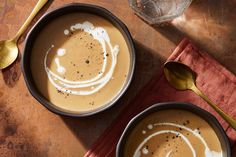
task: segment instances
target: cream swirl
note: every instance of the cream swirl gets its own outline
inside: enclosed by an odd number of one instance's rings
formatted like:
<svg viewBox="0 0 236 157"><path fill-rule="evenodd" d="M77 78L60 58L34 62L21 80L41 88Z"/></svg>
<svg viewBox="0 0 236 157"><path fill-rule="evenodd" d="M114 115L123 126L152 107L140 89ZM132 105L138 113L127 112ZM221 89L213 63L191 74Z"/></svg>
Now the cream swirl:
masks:
<svg viewBox="0 0 236 157"><path fill-rule="evenodd" d="M104 28L100 27L96 27L91 23L87 21L84 21L86 22L75 24L70 27L70 31L74 31L79 30L83 31L89 34L96 40L99 42L102 48L104 53L103 54L104 59L103 62L102 67L99 74L96 76L90 79L81 81L74 81L66 79L55 73L48 68L47 63L48 54L52 49L54 46L50 47L46 53L44 60L44 67L48 77L52 85L59 90L65 93L76 95L89 95L93 94L97 92L105 86L112 78L113 73L116 66L117 60L117 56L119 51L119 47L118 45L112 46L109 36L107 32ZM64 55L66 50L62 49L57 50L58 57L55 58L58 73L62 75L66 72L66 70L61 64L60 66L59 57L65 56ZM106 44L110 50L111 56L111 63L110 68L107 73L105 73L107 66L107 51ZM64 32L65 35L69 35L67 28Z"/></svg>
<svg viewBox="0 0 236 157"><path fill-rule="evenodd" d="M210 150L210 149L207 144L203 137L198 133L198 130L194 130L183 125L172 123L167 122L165 123L160 123L150 124L146 127L150 130L154 127L152 126L170 126L180 128L187 131L192 134L199 139L204 146L205 150L204 155L205 153L205 157L223 157L223 156L222 152L217 152ZM188 138L180 132L179 131L171 130L160 130L146 137L138 146L134 153L133 157L140 157L143 155L141 154L145 155L148 153L144 153L141 151L147 141L156 136L167 133L174 134L182 138L185 143L187 144L190 149L192 153L192 156L195 157L197 156L196 152L194 149L194 148ZM170 150L166 155L166 157L170 157L172 150ZM145 133L146 135L146 132L147 131L143 130L142 133L145 131Z"/></svg>

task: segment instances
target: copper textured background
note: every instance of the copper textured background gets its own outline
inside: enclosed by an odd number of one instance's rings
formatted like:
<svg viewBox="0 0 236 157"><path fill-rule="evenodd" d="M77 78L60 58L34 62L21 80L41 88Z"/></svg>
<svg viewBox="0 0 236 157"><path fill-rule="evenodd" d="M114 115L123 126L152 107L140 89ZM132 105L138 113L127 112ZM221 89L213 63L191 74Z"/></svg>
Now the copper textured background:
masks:
<svg viewBox="0 0 236 157"><path fill-rule="evenodd" d="M20 66L21 54L18 59L11 67L2 71L0 75L0 157L7 157L81 157L101 133L111 122L117 114L135 95L160 68L165 59L169 56L176 45L185 35L193 40L197 45L207 51L231 71L236 75L236 0L195 0L185 14L172 22L172 24L162 27L153 27L148 25L136 16L129 7L127 0L51 0L35 19L32 25L39 19L42 14L65 4L73 2L82 2L100 5L108 9L122 20L128 27L135 41L137 52L137 67L135 73L135 77L129 89L123 98L112 108L100 114L87 118L78 118L78 119L59 116L50 112L33 99L26 88L21 71ZM0 0L0 40L12 37L16 32L27 17L36 3L36 0ZM22 54L26 32L19 42L20 52Z"/></svg>

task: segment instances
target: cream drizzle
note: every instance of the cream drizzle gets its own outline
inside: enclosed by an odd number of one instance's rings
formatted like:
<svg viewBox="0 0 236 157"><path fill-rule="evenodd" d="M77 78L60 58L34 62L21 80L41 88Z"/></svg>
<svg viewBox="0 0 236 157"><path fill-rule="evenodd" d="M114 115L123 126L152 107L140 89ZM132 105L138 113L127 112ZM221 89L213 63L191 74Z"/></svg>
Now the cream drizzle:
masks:
<svg viewBox="0 0 236 157"><path fill-rule="evenodd" d="M57 50L57 55L60 56L64 56L66 54L66 50L61 48Z"/></svg>
<svg viewBox="0 0 236 157"><path fill-rule="evenodd" d="M146 134L146 131L144 130L143 129L142 134Z"/></svg>
<svg viewBox="0 0 236 157"><path fill-rule="evenodd" d="M83 24L79 23L71 26L70 29L72 31L80 30L90 34L94 39L99 41L99 42L102 47L104 54L103 52L104 61L101 69L99 74L96 76L88 80L78 81L74 81L66 79L58 75L50 70L47 66L47 57L53 46L47 50L44 60L44 67L48 77L53 86L59 90L65 93L76 95L89 95L93 94L97 92L107 84L112 78L113 73L117 62L117 56L119 51L119 47L118 45L112 46L110 40L109 36L107 32L104 28L100 27L94 27L92 23L85 21ZM105 71L107 67L107 55L106 44L107 44L110 50L111 54L111 66L107 73L105 75ZM57 72L61 74L62 67L59 63L59 59L55 58L55 61L57 65ZM83 88L88 88L88 86L90 90L80 89ZM67 34L67 32L65 29L64 33ZM73 89L77 89L78 90L73 90ZM61 51L63 50L58 50Z"/></svg>
<svg viewBox="0 0 236 157"><path fill-rule="evenodd" d="M185 130L191 133L201 141L205 148L205 157L223 157L223 155L222 151L220 152L211 151L208 146L204 139L198 132L198 130L194 130L183 125L173 123L169 123L168 122L164 123L159 123L153 124L155 126L171 126L180 128ZM133 157L141 157L141 153L140 151L148 140L149 140L153 137L161 134L170 133L175 134L181 137L189 147L191 149L193 157L196 157L196 152L187 137L180 133L181 132L170 130L162 130L154 133L145 138L139 145L135 151ZM166 157L169 157L172 151L171 149L166 155ZM151 125L152 127L152 123L147 126L149 130L150 128Z"/></svg>
<svg viewBox="0 0 236 157"><path fill-rule="evenodd" d="M64 35L69 35L69 33L70 33L68 29L65 29L64 31Z"/></svg>
<svg viewBox="0 0 236 157"><path fill-rule="evenodd" d="M166 157L170 157L170 155L172 152L172 150L170 150L166 155Z"/></svg>
<svg viewBox="0 0 236 157"><path fill-rule="evenodd" d="M147 153L148 155L149 151L145 146L142 150L142 153L146 155Z"/></svg>
<svg viewBox="0 0 236 157"><path fill-rule="evenodd" d="M143 147L145 143L153 137L158 135L163 134L169 133L177 135L181 137L182 137L182 138L190 148L192 152L193 156L194 157L196 157L196 153L193 148L193 147L190 142L184 135L179 132L171 130L163 130L156 132L150 135L146 138L145 139L137 148L133 156L134 157L141 157L137 155L141 153L139 152L142 147Z"/></svg>
<svg viewBox="0 0 236 157"><path fill-rule="evenodd" d="M64 75L66 71L66 69L62 66L60 64L59 58L55 58L55 62L57 67L57 72L61 74L62 75Z"/></svg>

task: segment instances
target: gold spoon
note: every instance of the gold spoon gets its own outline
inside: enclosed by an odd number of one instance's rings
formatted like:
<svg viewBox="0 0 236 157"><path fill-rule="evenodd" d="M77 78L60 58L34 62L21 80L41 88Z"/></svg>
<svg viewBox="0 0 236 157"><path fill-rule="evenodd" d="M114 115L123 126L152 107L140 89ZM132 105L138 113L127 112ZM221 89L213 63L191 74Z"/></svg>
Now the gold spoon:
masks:
<svg viewBox="0 0 236 157"><path fill-rule="evenodd" d="M179 62L171 61L167 62L166 62L164 66L164 73L166 78L171 85L175 88L179 90L191 90L207 102L223 119L235 130L236 130L236 121L231 117L227 114L215 104L205 95L197 88L195 84L196 78L196 74L186 65Z"/></svg>
<svg viewBox="0 0 236 157"><path fill-rule="evenodd" d="M35 16L39 11L47 2L49 0L39 0L35 7L28 18L27 19L13 38L8 40L0 41L0 69L3 69L7 67L13 63L16 59L18 55L18 53L17 42L19 38L23 33L26 29Z"/></svg>

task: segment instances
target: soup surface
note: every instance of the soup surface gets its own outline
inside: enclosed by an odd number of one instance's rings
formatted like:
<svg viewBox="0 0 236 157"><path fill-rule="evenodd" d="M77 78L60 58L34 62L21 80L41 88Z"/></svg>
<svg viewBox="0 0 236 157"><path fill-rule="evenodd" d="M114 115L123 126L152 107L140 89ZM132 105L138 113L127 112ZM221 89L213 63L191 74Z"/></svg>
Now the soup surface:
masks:
<svg viewBox="0 0 236 157"><path fill-rule="evenodd" d="M68 111L79 112L89 112L103 107L117 96L125 85L130 69L131 59L129 50L125 38L116 27L104 18L94 15L86 13L74 13L62 16L50 22L39 34L34 43L31 55L31 71L36 85L44 97L57 107Z"/></svg>
<svg viewBox="0 0 236 157"><path fill-rule="evenodd" d="M219 140L216 134L209 124L205 120L194 114L190 112L182 110L164 110L152 114L147 117L140 122L133 130L129 136L125 148L124 157L223 157L221 145Z"/></svg>

